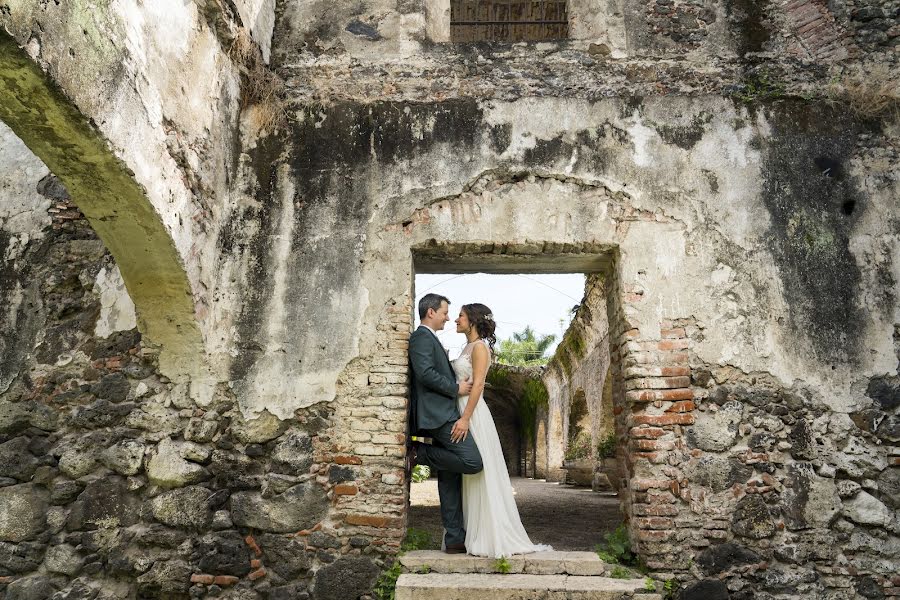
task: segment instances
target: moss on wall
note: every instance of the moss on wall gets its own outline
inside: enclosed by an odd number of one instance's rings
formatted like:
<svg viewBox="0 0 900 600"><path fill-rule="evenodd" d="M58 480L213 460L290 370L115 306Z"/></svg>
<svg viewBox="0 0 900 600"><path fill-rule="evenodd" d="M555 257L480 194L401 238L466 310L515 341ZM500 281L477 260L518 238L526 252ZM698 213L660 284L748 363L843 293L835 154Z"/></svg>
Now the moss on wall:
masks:
<svg viewBox="0 0 900 600"><path fill-rule="evenodd" d="M62 92L18 46L14 39L0 30L0 117L65 185L73 199L119 264L124 281L137 309L139 327L146 340L161 347L160 366L166 374L177 377L197 369L202 364L203 344L194 316L194 306L190 286L180 258L167 231L143 190L134 180L128 167L114 155L103 138Z"/></svg>

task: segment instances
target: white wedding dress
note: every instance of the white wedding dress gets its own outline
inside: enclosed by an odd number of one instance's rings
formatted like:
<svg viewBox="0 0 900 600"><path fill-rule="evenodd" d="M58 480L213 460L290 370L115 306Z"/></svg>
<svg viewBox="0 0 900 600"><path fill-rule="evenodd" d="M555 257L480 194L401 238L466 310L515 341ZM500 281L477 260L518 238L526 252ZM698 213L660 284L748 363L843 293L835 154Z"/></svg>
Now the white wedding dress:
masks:
<svg viewBox="0 0 900 600"><path fill-rule="evenodd" d="M551 546L532 543L522 525L493 417L482 396L477 403L470 420L469 435L473 436L483 461L483 471L474 475L463 475L462 487L464 522L466 531L465 546L468 554L496 558L540 551L552 550ZM478 340L467 345L460 357L451 362L458 381L469 379L473 373L471 354L476 344L482 343L491 352L485 340ZM460 413L464 412L469 396L462 396L457 399Z"/></svg>

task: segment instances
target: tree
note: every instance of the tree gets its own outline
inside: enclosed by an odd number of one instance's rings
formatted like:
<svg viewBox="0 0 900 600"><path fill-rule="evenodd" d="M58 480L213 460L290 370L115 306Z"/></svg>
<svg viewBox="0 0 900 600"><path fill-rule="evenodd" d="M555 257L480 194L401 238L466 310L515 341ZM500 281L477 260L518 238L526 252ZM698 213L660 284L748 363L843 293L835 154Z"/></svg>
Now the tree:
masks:
<svg viewBox="0 0 900 600"><path fill-rule="evenodd" d="M550 357L543 356L556 339L556 335L550 334L537 336L529 325L524 330L513 334L511 338L500 341L500 348L497 354L497 361L502 364L521 366L541 365L546 364Z"/></svg>

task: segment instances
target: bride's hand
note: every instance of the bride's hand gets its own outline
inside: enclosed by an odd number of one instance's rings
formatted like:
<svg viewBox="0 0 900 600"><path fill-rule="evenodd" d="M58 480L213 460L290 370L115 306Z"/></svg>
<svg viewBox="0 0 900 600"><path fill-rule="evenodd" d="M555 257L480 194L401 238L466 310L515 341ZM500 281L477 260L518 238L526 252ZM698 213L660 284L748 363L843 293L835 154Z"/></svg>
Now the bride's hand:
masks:
<svg viewBox="0 0 900 600"><path fill-rule="evenodd" d="M461 417L454 425L451 432L451 441L455 443L466 439L469 428L469 419L465 417Z"/></svg>

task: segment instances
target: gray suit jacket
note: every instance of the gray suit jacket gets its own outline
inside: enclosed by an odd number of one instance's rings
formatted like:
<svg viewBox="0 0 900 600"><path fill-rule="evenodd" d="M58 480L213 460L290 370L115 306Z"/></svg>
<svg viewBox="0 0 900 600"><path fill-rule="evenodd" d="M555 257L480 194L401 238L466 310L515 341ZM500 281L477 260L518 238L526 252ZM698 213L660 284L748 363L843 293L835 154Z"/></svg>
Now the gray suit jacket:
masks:
<svg viewBox="0 0 900 600"><path fill-rule="evenodd" d="M411 414L411 429L435 429L450 421L460 419L457 404L458 385L449 360L440 342L426 327L420 326L409 338L409 358L412 369L411 396L413 410L415 414Z"/></svg>

